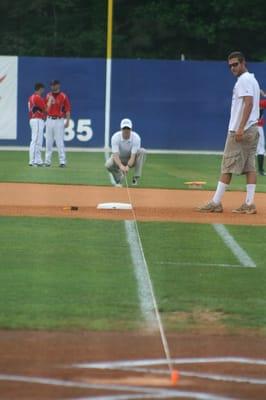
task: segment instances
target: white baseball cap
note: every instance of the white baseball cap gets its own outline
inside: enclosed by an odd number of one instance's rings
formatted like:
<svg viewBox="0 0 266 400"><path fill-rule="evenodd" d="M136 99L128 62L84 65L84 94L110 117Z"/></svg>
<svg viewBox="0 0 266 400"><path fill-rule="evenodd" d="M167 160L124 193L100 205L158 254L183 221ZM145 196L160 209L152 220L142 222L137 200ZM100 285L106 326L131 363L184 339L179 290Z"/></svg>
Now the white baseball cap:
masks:
<svg viewBox="0 0 266 400"><path fill-rule="evenodd" d="M124 128L128 128L132 129L132 127L133 125L131 120L126 118L124 119L122 119L120 124L120 128L122 129Z"/></svg>

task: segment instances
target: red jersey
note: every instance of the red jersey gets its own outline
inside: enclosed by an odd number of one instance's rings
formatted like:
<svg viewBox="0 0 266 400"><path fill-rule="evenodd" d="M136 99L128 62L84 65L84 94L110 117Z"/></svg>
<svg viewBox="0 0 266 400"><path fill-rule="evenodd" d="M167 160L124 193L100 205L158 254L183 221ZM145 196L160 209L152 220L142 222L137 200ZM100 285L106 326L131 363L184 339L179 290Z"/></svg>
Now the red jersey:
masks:
<svg viewBox="0 0 266 400"><path fill-rule="evenodd" d="M261 99L259 104L260 110L260 117L258 121L258 126L259 126L263 127L265 123L265 121L263 117L263 111L266 107L266 99Z"/></svg>
<svg viewBox="0 0 266 400"><path fill-rule="evenodd" d="M51 95L53 97L53 101L51 105L47 111L48 116L54 117L63 118L65 117L66 113L71 111L71 107L70 102L67 95L64 92L54 93L51 92L47 94L46 99L46 105L48 102L48 100Z"/></svg>
<svg viewBox="0 0 266 400"><path fill-rule="evenodd" d="M30 119L34 118L45 119L46 113L45 114L46 106L44 99L38 94L34 93L29 98L28 103L29 117Z"/></svg>

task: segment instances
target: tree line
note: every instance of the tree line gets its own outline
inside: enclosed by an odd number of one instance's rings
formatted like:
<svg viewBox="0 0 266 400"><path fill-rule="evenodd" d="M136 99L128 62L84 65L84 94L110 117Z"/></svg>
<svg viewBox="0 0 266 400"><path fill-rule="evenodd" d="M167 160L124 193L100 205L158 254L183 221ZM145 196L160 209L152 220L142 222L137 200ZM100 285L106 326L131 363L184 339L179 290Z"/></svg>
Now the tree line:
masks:
<svg viewBox="0 0 266 400"><path fill-rule="evenodd" d="M179 59L183 53L185 58L195 60L199 59L218 60L225 59L232 50L242 50L248 59L256 61L266 61L265 35L266 17L266 2L262 0L230 0L114 0L113 29L113 58L134 58ZM36 0L32 2L28 0L1 0L0 7L0 30L1 34L0 49L0 55L79 57L106 57L107 0Z"/></svg>

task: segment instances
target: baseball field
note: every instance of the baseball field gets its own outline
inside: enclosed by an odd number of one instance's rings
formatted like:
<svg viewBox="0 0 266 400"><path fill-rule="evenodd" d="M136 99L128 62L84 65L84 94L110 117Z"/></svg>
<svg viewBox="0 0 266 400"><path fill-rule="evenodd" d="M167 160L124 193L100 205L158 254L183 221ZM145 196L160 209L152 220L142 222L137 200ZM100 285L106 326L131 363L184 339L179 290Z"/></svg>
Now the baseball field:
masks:
<svg viewBox="0 0 266 400"><path fill-rule="evenodd" d="M149 154L144 169L143 178L138 187L113 188L104 166L104 153L68 153L68 168L58 168L56 156L51 168L27 167L28 153L23 151L0 151L0 355L0 399L73 399L177 399L265 399L266 371L266 276L265 253L266 223L266 177L258 177L256 200L258 215L233 215L230 210L244 202L244 177L236 177L224 199L224 214L198 214L196 207L209 200L218 178L221 159L220 155ZM154 300L158 309L169 347L171 366L179 371L180 379L175 387L171 384L168 359L161 338ZM129 210L96 210L97 203L106 201L132 202L134 213ZM188 187L185 182L193 180L205 181L205 185L198 189Z"/></svg>

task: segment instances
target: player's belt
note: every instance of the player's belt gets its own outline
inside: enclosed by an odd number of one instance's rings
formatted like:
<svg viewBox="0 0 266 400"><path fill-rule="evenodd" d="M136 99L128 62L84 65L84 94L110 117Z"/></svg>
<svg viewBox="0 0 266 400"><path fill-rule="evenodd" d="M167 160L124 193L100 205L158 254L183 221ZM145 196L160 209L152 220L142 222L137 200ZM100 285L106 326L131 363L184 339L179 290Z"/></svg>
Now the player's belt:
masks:
<svg viewBox="0 0 266 400"><path fill-rule="evenodd" d="M54 119L61 119L64 117L54 116L48 116L48 118L56 120Z"/></svg>

